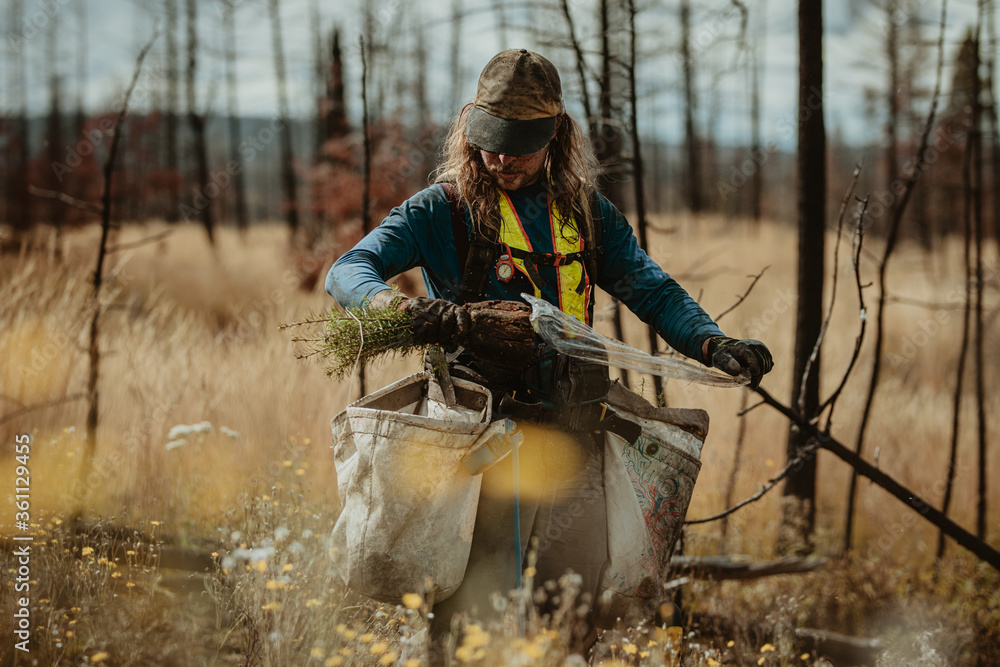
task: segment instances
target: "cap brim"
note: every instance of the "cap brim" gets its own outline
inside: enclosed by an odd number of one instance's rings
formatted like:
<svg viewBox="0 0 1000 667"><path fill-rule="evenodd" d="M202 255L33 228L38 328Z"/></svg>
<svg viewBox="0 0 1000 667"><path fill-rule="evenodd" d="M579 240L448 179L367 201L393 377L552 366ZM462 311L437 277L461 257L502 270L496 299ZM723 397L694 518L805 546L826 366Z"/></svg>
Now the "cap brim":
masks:
<svg viewBox="0 0 1000 667"><path fill-rule="evenodd" d="M492 115L478 107L473 107L468 117L465 132L466 137L470 144L477 148L488 152L518 157L531 155L542 150L554 135L557 117L549 117L527 120L507 120Z"/></svg>

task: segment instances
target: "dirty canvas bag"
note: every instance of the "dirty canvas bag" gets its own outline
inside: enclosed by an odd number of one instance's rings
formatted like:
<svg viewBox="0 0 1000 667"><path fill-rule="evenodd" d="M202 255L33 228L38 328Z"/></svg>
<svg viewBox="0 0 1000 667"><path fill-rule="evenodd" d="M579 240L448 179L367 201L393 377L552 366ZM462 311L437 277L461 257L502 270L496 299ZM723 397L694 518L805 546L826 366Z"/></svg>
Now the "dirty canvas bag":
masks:
<svg viewBox="0 0 1000 667"><path fill-rule="evenodd" d="M606 432L604 482L608 516L608 538L609 562L602 576L595 608L598 625L609 628L617 619L636 620L645 614L646 600L659 601L663 596L663 575L681 531L701 463L700 453L708 427L708 416L704 410L659 408L615 382L606 402L621 416L640 425L643 433L633 445L613 432Z"/></svg>
<svg viewBox="0 0 1000 667"><path fill-rule="evenodd" d="M470 475L460 461L490 425L492 397L486 387L454 378L456 403L448 404L434 375L424 372L407 377L353 403L331 422L342 511L332 534L333 557L346 584L373 599L398 603L403 593L424 591L427 576L433 580L435 600L445 599L461 585L470 550L482 477Z"/></svg>

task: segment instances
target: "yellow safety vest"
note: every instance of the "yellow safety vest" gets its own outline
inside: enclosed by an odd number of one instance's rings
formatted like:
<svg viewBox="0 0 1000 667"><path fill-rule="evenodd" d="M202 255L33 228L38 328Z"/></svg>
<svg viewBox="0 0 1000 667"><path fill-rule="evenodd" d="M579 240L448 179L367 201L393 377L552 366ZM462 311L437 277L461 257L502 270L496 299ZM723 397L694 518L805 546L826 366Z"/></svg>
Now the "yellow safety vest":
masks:
<svg viewBox="0 0 1000 667"><path fill-rule="evenodd" d="M559 307L562 311L590 325L588 305L593 287L586 273L583 260L584 239L572 226L563 224L563 220L555 204L549 197L549 221L555 255L534 255L545 259L542 264L556 267L558 283ZM535 253L518 215L506 191L500 190L499 204L502 222L499 238L500 243L524 253ZM512 254L508 261L531 281L536 297L541 298L541 290L532 278L524 263L524 258L518 258ZM567 256L575 253L578 259L571 259Z"/></svg>

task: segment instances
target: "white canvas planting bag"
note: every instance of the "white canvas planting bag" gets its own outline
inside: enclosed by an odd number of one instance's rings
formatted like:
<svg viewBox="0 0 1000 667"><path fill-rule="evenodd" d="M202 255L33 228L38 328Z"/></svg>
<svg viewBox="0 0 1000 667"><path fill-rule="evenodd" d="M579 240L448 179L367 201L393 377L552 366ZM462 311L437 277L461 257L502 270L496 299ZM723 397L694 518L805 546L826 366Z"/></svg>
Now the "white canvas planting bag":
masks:
<svg viewBox="0 0 1000 667"><path fill-rule="evenodd" d="M700 453L708 427L708 415L702 410L657 408L616 382L606 401L618 414L642 426L642 434L634 445L615 433L607 432L605 438L604 479L607 508L609 563L602 577L595 608L599 626L610 627L618 617L628 621L633 614L644 615L644 600L658 601L663 598L663 575L681 531L701 463Z"/></svg>
<svg viewBox="0 0 1000 667"><path fill-rule="evenodd" d="M345 582L355 590L380 601L398 603L403 593L424 591L427 576L433 579L435 601L444 600L458 588L464 576L473 534L482 476L471 476L460 462L491 423L491 393L481 385L454 379L456 404L448 405L433 374L425 372L409 376L351 404L331 422L342 511L333 531L333 554Z"/></svg>

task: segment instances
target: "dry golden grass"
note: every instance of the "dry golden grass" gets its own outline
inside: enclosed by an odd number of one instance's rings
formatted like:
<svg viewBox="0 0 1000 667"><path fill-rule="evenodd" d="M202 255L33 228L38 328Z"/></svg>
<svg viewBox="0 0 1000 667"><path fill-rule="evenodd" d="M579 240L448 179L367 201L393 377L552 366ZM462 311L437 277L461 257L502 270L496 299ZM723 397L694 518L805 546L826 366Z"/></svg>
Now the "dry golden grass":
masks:
<svg viewBox="0 0 1000 667"><path fill-rule="evenodd" d="M35 551L32 594L35 657L56 664L74 664L106 654L107 664L389 664L420 655L415 636L427 609L380 606L348 598L330 565L325 541L338 509L328 421L358 394L357 381L333 383L317 365L295 361L289 335L276 327L333 305L322 289L301 292L282 228L258 227L245 238L224 229L213 253L197 228L181 226L163 241L113 255L102 323L101 417L97 460L90 478L80 483L85 404L77 399L0 422L0 477L8 488L14 480L13 437L31 433L31 510L36 538L48 545ZM821 573L746 584L699 584L685 589L685 604L695 611L766 621L778 628L806 624L918 643L960 662L998 638L1000 607L996 574L971 562L956 546L937 580L928 575L938 533L921 519L862 479L854 556ZM877 445L880 467L936 505L941 503L951 427L951 402L961 322L952 297L961 290L959 246L946 242L931 259L904 245L892 262L892 293L947 307L889 306L884 375L866 442L868 459ZM0 416L84 391L89 294L97 234L89 230L67 235L61 261L40 254L5 255L0 270ZM679 218L662 221L677 231L656 237L653 255L716 315L736 301L754 274L771 265L745 302L719 322L730 335L760 337L774 352L776 368L763 385L783 401L790 393L794 315L795 233L772 223L753 228L719 220ZM712 425L689 518L721 511L737 438L742 392L672 383L667 386L670 405L709 409ZM196 582L194 595L171 584L171 573L149 561L131 562L119 540L106 532L82 537L69 530L69 516L82 509L85 523L141 528L147 544L208 545L219 554L221 568ZM750 495L783 467L787 422L762 406L749 413L734 499ZM823 355L823 390L834 387L851 355L859 322L855 289L842 252L838 299ZM536 628L531 640L521 645L494 629L471 633L470 660L481 650L503 663L521 656L532 664L561 664L566 654L559 627ZM731 517L724 551L770 557L775 543L780 489ZM819 551L833 554L839 549L849 468L824 452L819 457ZM749 629L731 645L705 637L688 646L684 664L813 664L781 650L764 652ZM975 464L972 405L967 400L952 514L964 526L974 525ZM853 446L870 366L870 340L836 409L834 436ZM604 643L605 659L663 665L663 641L651 628L634 628ZM684 545L689 554L722 551L718 523L690 529ZM420 360L407 359L368 371L368 388L376 388L416 370ZM987 345L987 415L998 413L996 346ZM1000 490L992 485L988 539L997 545ZM13 534L13 493L0 501L0 531ZM119 242L135 241L163 228L151 224L123 231ZM630 315L625 339L645 348L645 331ZM997 263L992 260L986 301L995 312ZM14 602L5 595L0 626L7 638ZM1000 452L993 451L988 478L1000 477ZM9 641L0 648L3 665L13 658ZM863 267L865 283L875 278L870 260ZM997 324L991 320L987 340L997 341ZM171 429L204 422L213 428L205 429ZM876 295L871 287L865 293L870 308Z"/></svg>

